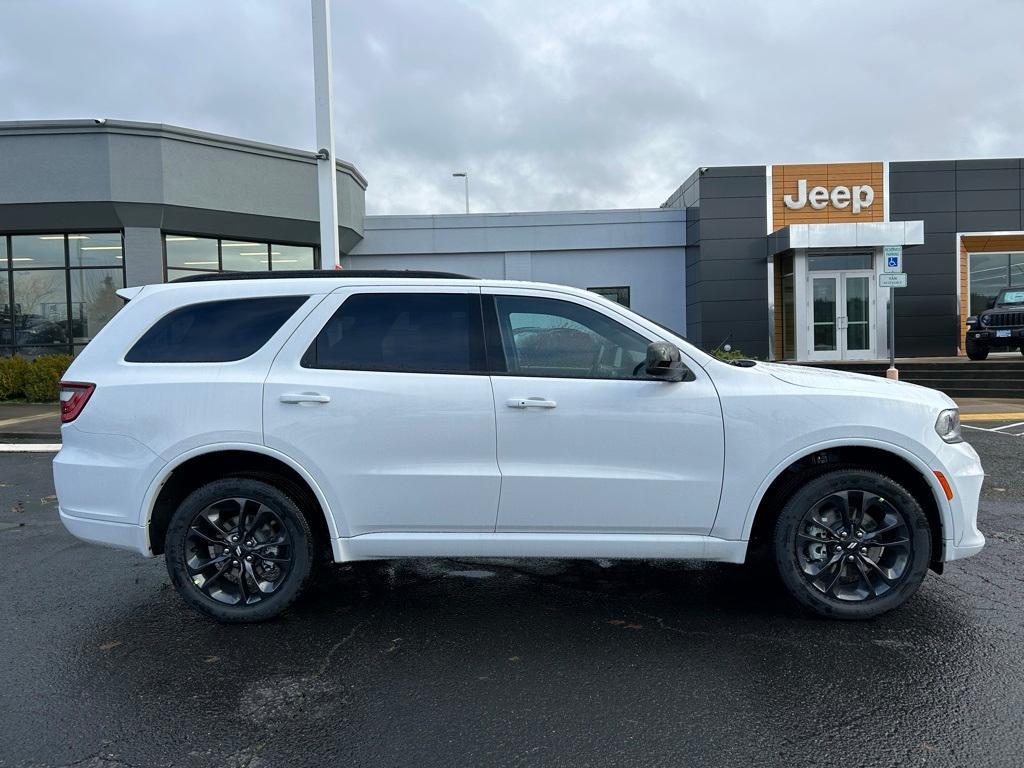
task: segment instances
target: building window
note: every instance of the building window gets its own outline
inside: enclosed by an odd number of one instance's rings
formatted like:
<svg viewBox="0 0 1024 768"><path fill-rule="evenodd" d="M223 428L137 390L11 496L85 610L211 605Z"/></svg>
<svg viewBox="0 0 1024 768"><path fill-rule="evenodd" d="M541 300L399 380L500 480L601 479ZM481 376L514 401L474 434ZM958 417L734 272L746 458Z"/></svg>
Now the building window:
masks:
<svg viewBox="0 0 1024 768"><path fill-rule="evenodd" d="M626 307L630 307L630 289L627 285L620 287L595 287L586 289L616 303Z"/></svg>
<svg viewBox="0 0 1024 768"><path fill-rule="evenodd" d="M306 246L198 237L190 235L169 233L164 235L165 273L167 281L195 274L240 271L284 271L317 269L317 249Z"/></svg>
<svg viewBox="0 0 1024 768"><path fill-rule="evenodd" d="M977 253L969 255L970 314L975 315L991 307L1000 290L1009 287L1024 286L1024 253Z"/></svg>
<svg viewBox="0 0 1024 768"><path fill-rule="evenodd" d="M115 292L125 286L122 234L118 233L69 233L0 236L0 355L20 354L29 357L51 354L75 353L103 327L123 304Z"/></svg>
<svg viewBox="0 0 1024 768"><path fill-rule="evenodd" d="M869 269L873 269L873 252L868 252L809 253L807 259L807 265L808 271L843 271Z"/></svg>

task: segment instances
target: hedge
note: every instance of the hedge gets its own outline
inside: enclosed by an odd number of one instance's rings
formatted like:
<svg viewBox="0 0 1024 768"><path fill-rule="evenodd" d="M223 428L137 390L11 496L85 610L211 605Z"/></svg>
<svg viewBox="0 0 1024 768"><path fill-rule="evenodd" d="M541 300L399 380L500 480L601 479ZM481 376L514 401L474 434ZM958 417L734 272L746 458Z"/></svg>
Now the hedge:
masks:
<svg viewBox="0 0 1024 768"><path fill-rule="evenodd" d="M70 365L73 358L69 355L50 355L38 357L31 361L17 355L9 358L0 358L0 400L17 399L23 398L35 402L52 402L57 400L59 395L59 383L64 373Z"/></svg>

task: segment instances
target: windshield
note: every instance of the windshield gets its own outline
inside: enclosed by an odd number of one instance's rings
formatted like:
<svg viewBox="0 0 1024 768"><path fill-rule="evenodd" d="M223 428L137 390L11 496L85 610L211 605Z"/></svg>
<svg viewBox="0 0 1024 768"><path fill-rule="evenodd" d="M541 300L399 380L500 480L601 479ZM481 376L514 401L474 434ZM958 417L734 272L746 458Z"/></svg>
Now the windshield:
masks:
<svg viewBox="0 0 1024 768"><path fill-rule="evenodd" d="M996 303L997 306L1024 304L1024 289L1020 290L1007 290L1002 292Z"/></svg>

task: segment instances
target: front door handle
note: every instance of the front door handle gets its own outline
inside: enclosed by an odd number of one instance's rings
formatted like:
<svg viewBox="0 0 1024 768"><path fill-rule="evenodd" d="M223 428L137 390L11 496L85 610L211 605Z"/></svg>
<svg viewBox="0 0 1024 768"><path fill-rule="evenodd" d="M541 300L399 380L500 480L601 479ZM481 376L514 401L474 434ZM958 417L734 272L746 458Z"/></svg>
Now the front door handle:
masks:
<svg viewBox="0 0 1024 768"><path fill-rule="evenodd" d="M286 404L324 404L330 402L330 396L317 393L286 393L279 396L279 402Z"/></svg>
<svg viewBox="0 0 1024 768"><path fill-rule="evenodd" d="M511 408L525 409L526 408L538 408L551 409L557 406L556 401L538 397L532 397L528 398L512 398L506 401L506 405Z"/></svg>

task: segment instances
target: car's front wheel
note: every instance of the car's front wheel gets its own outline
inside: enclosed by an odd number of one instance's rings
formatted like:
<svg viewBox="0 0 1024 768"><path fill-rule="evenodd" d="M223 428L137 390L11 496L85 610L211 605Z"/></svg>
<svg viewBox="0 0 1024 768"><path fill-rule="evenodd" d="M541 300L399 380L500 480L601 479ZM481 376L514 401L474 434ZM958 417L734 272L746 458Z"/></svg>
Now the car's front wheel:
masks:
<svg viewBox="0 0 1024 768"><path fill-rule="evenodd" d="M781 578L790 593L803 605L822 616L845 619L870 619L899 606L916 592L926 573L931 555L931 537L926 515L914 497L896 481L876 471L850 468L837 470L818 476L796 491L786 502L777 521L774 540L775 559Z"/></svg>
<svg viewBox="0 0 1024 768"><path fill-rule="evenodd" d="M222 622L256 622L276 616L298 597L311 574L315 553L313 536L308 522L292 498L276 486L248 477L232 477L211 482L197 489L183 501L173 515L165 539L166 562L172 583L188 604Z"/></svg>
<svg viewBox="0 0 1024 768"><path fill-rule="evenodd" d="M968 338L966 341L966 353L969 359L974 360L984 360L988 357L989 351L988 346L972 339Z"/></svg>

